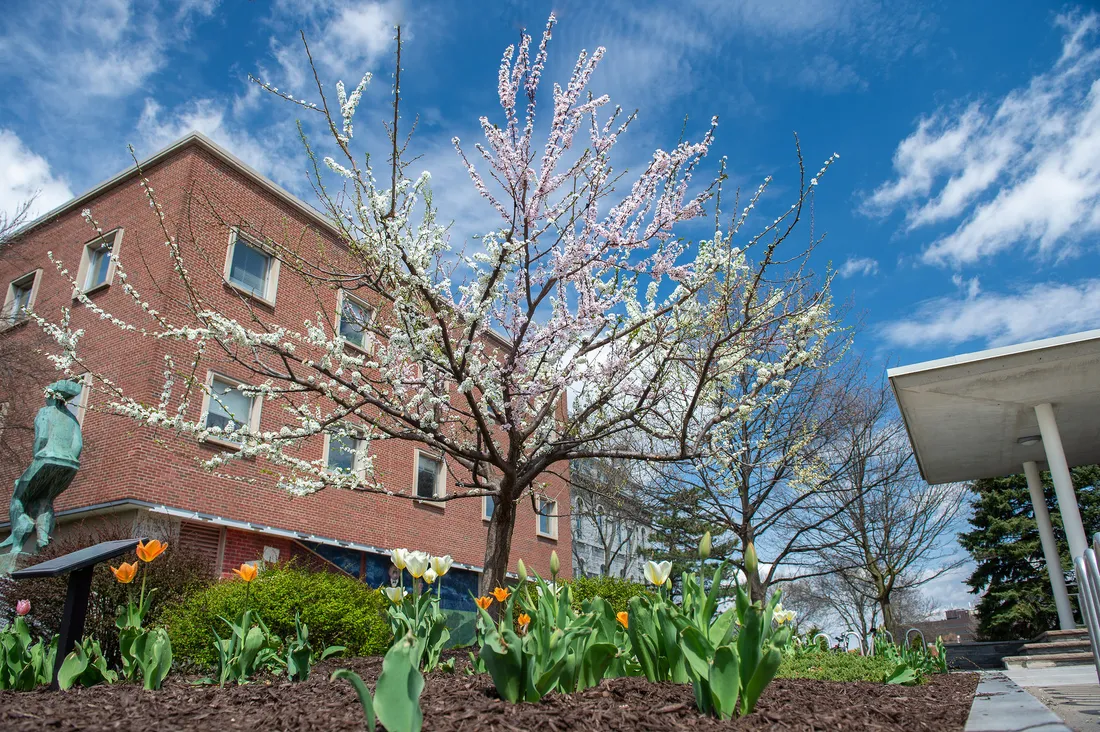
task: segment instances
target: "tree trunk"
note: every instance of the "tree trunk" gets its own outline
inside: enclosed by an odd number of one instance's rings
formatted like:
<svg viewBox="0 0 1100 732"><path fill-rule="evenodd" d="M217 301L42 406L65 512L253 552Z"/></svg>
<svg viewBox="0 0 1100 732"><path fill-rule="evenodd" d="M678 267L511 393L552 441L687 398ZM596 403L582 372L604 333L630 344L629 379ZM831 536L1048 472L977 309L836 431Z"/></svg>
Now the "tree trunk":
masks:
<svg viewBox="0 0 1100 732"><path fill-rule="evenodd" d="M484 565L479 584L479 594L487 596L494 588L505 586L517 509L509 490L502 486L501 494L495 505L489 524L486 545Z"/></svg>
<svg viewBox="0 0 1100 732"><path fill-rule="evenodd" d="M897 640L899 628L897 629L894 611L889 595L880 598L879 604L883 615L883 625Z"/></svg>
<svg viewBox="0 0 1100 732"><path fill-rule="evenodd" d="M757 572L748 575L747 579L748 589L751 602L759 601L764 602L767 588Z"/></svg>

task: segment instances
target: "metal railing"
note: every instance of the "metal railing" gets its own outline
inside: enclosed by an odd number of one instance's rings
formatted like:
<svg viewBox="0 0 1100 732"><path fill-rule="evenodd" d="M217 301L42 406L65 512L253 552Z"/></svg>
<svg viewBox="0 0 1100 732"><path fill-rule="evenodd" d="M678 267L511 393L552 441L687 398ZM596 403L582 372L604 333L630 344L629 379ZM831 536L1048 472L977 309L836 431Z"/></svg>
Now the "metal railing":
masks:
<svg viewBox="0 0 1100 732"><path fill-rule="evenodd" d="M1100 681L1100 654L1097 649L1100 645L1100 567L1097 562L1097 555L1100 551L1100 532L1093 535L1093 546L1085 551L1083 555L1074 559L1078 589L1079 602L1089 636L1094 663Z"/></svg>

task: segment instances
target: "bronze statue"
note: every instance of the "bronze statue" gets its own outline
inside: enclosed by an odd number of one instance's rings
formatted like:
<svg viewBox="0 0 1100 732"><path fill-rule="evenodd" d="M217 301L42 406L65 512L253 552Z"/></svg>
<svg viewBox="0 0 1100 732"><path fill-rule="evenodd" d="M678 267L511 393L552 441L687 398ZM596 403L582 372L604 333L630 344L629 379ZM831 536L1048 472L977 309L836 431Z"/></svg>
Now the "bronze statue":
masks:
<svg viewBox="0 0 1100 732"><path fill-rule="evenodd" d="M11 533L0 545L11 547L9 554L0 559L0 573L10 573L26 539L37 528L37 548L41 549L48 545L54 525L54 500L70 485L80 466L79 460L82 449L82 437L80 425L67 407L67 403L81 393L82 385L68 380L60 380L48 386L46 405L38 411L35 420L34 454L31 464L15 482L9 513Z"/></svg>

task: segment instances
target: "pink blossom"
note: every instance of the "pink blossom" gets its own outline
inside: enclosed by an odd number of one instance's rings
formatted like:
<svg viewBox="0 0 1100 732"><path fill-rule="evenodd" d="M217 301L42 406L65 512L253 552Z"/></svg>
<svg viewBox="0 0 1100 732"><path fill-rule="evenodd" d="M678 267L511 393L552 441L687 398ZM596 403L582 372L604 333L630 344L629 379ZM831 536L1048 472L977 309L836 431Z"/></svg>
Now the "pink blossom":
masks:
<svg viewBox="0 0 1100 732"><path fill-rule="evenodd" d="M31 607L30 601L26 599L22 599L17 602L16 609L16 614L19 616L23 616L27 615L30 611Z"/></svg>

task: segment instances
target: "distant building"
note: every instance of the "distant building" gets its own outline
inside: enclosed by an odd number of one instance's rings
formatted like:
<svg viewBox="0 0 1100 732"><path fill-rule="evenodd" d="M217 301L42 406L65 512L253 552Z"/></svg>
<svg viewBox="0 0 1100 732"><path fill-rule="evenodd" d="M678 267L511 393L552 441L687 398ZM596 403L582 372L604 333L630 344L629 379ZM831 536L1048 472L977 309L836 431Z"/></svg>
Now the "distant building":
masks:
<svg viewBox="0 0 1100 732"><path fill-rule="evenodd" d="M643 567L652 529L645 520L646 512L644 506L632 495L634 486L622 478L624 473L605 463L589 460L572 461L570 471L573 484L571 493L573 572L575 577L611 576L640 582L644 580Z"/></svg>
<svg viewBox="0 0 1100 732"><path fill-rule="evenodd" d="M945 644L972 642L976 640L978 628L978 619L976 613L967 609L950 609L945 611L945 618L914 623L910 626L922 631L927 643L935 642L937 637L941 638Z"/></svg>

